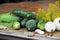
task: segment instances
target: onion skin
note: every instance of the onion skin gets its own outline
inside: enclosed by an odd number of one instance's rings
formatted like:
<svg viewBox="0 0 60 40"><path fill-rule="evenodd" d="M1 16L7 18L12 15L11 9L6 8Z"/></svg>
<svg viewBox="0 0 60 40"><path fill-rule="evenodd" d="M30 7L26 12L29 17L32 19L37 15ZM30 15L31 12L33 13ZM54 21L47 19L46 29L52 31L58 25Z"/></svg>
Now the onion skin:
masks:
<svg viewBox="0 0 60 40"><path fill-rule="evenodd" d="M48 32L54 32L56 29L56 27L53 22L47 22L45 25L45 30Z"/></svg>
<svg viewBox="0 0 60 40"><path fill-rule="evenodd" d="M56 30L60 30L60 18L56 18L53 22L55 24L56 28Z"/></svg>

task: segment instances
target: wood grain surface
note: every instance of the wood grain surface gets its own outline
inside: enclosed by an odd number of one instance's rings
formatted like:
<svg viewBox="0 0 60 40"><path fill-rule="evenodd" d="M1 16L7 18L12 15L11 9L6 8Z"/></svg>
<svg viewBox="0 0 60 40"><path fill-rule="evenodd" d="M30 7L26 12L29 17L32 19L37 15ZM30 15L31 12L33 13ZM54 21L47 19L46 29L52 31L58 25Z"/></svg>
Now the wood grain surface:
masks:
<svg viewBox="0 0 60 40"><path fill-rule="evenodd" d="M36 11L38 7L40 7L46 10L48 6L46 5L50 3L51 2L44 2L46 1L41 2L37 1L39 2L27 2L15 3L10 3L0 4L0 13L3 13L10 12L14 9L18 8L23 9L29 11Z"/></svg>

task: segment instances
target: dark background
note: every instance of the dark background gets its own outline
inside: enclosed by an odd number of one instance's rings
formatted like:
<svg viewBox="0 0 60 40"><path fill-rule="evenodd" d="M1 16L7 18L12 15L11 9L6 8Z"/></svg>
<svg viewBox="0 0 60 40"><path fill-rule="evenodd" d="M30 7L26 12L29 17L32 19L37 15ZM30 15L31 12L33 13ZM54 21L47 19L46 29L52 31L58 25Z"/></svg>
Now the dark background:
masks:
<svg viewBox="0 0 60 40"><path fill-rule="evenodd" d="M17 2L29 1L39 1L37 0L0 0L0 5L2 3L6 3Z"/></svg>
<svg viewBox="0 0 60 40"><path fill-rule="evenodd" d="M13 3L11 2L15 3L27 1L34 1L32 2L37 1L57 1L55 0L0 0L0 4L5 3Z"/></svg>

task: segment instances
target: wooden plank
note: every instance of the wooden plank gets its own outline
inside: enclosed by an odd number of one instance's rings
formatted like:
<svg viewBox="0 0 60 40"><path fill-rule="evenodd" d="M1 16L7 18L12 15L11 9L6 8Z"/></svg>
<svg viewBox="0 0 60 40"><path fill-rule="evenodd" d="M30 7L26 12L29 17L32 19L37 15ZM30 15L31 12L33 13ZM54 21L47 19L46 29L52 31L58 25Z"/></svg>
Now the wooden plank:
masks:
<svg viewBox="0 0 60 40"><path fill-rule="evenodd" d="M6 29L8 30L0 30L0 34L11 36L20 37L30 39L39 39L37 40L41 39L39 40L43 39L41 40L45 39L48 40L46 39L52 40L56 40L60 39L60 31L57 31L53 33L53 36L45 36L52 33L46 33L43 35L41 35L39 34L32 37L27 37L29 36L24 35L24 32L29 32L25 29L16 30L10 29Z"/></svg>
<svg viewBox="0 0 60 40"><path fill-rule="evenodd" d="M29 11L32 11L30 12L35 11L36 11L38 7L40 7L46 10L47 6L45 3L47 2L43 3L45 4L40 4L44 2L37 3L39 2L22 2L20 3L10 3L0 4L0 13L3 13L10 12L14 9L19 8Z"/></svg>

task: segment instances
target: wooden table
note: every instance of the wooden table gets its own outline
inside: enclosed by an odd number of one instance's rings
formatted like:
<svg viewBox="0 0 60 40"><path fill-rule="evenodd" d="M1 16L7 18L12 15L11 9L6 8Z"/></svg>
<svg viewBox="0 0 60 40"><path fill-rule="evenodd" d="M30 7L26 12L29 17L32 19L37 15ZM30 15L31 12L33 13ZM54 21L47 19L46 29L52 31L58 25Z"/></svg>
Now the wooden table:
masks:
<svg viewBox="0 0 60 40"><path fill-rule="evenodd" d="M47 10L49 2L50 3L52 2L48 1L38 1L36 2L27 2L15 3L10 3L0 4L0 13L10 12L14 9L19 8L24 9L29 11L36 11L38 7L40 7L44 9L45 10ZM52 3L54 2L53 0ZM32 9L33 10L31 10L31 9Z"/></svg>

